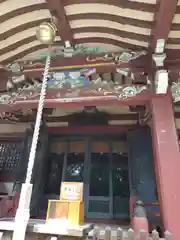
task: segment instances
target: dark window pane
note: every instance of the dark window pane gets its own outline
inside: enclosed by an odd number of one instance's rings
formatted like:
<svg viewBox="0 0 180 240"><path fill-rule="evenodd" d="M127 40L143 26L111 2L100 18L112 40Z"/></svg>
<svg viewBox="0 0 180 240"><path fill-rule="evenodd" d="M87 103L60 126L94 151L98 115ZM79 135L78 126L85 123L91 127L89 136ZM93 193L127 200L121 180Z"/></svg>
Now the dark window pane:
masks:
<svg viewBox="0 0 180 240"><path fill-rule="evenodd" d="M45 193L48 194L60 194L60 188L62 175L63 165L64 158L64 154L59 154L61 155L55 154L50 154L48 162L49 166L49 170L47 178L47 182L45 188Z"/></svg>
<svg viewBox="0 0 180 240"><path fill-rule="evenodd" d="M100 154L92 153L91 156L91 163L90 182L90 196L109 196L109 159L108 154Z"/></svg>
<svg viewBox="0 0 180 240"><path fill-rule="evenodd" d="M83 182L84 176L84 154L78 153L77 154L73 153L72 154L68 154L67 161L67 168L66 172L65 181L74 182Z"/></svg>
<svg viewBox="0 0 180 240"><path fill-rule="evenodd" d="M116 219L116 215L117 217L118 218L129 218L129 198L115 197L114 196L113 203L113 214Z"/></svg>
<svg viewBox="0 0 180 240"><path fill-rule="evenodd" d="M98 212L105 213L109 213L109 201L97 200L90 200L89 203L88 211L90 212L94 212L95 214L95 212L100 213Z"/></svg>
<svg viewBox="0 0 180 240"><path fill-rule="evenodd" d="M114 154L112 155L113 159L112 176L113 184L113 195L114 197L118 196L123 197L129 197L129 184L128 167L128 157L126 157L116 154Z"/></svg>
<svg viewBox="0 0 180 240"><path fill-rule="evenodd" d="M129 185L128 166L128 156L125 156L118 154L113 153L112 156L113 161L112 172L113 192L113 212L114 218L123 219L128 219L129 217Z"/></svg>

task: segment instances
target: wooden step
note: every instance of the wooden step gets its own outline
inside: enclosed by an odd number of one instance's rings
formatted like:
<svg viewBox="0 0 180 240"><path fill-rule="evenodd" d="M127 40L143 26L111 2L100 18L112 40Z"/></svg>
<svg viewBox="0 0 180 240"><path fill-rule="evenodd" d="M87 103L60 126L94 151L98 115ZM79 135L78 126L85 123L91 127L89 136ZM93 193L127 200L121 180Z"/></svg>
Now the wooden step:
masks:
<svg viewBox="0 0 180 240"><path fill-rule="evenodd" d="M104 227L106 228L95 226L96 227L92 230L90 232L88 236L89 239L98 240L133 240L137 239L133 230L133 229L122 228L118 227L115 230L115 227ZM160 239L159 234L156 230L153 230L152 234L147 234L146 232L142 230L140 233L140 238L138 238L138 240L142 240L147 239L144 237L148 235L148 240L172 240L172 234L169 232L165 232L164 234L164 238L161 238Z"/></svg>

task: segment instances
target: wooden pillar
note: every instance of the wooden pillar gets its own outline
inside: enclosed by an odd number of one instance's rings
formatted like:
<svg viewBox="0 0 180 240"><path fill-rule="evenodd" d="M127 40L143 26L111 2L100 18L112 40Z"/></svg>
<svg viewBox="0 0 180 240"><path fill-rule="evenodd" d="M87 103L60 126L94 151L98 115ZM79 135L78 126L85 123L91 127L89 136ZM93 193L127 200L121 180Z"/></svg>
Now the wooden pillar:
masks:
<svg viewBox="0 0 180 240"><path fill-rule="evenodd" d="M168 94L164 96L157 96L151 100L152 118L152 132L153 144L154 158L155 168L157 183L158 193L163 221L165 230L171 231L173 234L173 240L180 240L180 229L178 220L180 216L180 156L178 140L174 119L171 96L172 95Z"/></svg>

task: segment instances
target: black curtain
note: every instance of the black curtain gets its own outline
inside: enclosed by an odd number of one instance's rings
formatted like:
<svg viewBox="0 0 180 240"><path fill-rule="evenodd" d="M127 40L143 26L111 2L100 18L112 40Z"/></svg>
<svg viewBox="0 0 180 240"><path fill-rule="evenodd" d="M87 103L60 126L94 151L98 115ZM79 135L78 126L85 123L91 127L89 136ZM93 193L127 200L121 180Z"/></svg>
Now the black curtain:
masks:
<svg viewBox="0 0 180 240"><path fill-rule="evenodd" d="M64 161L64 153L60 154L52 153L49 154L48 163L48 170L45 187L45 194L60 195L60 187L62 178L62 174Z"/></svg>
<svg viewBox="0 0 180 240"><path fill-rule="evenodd" d="M33 185L32 196L31 200L30 213L31 216L37 216L39 212L40 207L39 204L41 202L44 192L45 183L48 170L47 159L48 161L49 147L49 141L47 128L45 124L41 126L38 144L36 154L31 183L32 181ZM20 160L19 165L17 169L16 180L16 191L20 191L21 185L25 180L26 175L29 156L32 140L33 132L33 128L31 129L26 131L26 133L24 141L24 145Z"/></svg>
<svg viewBox="0 0 180 240"><path fill-rule="evenodd" d="M131 195L135 195L137 194L142 201L147 202L156 202L157 200L157 196L155 176L154 165L153 160L153 156L152 141L150 129L149 127L144 127L136 129L135 129L128 132L128 139L130 148L129 155L129 169L130 177L129 175L130 185L130 189ZM146 207L151 211L155 211L155 207Z"/></svg>
<svg viewBox="0 0 180 240"><path fill-rule="evenodd" d="M26 175L28 162L29 155L32 139L33 132L32 129L27 129L24 136L22 151L21 150L20 158L16 171L16 177L15 184L14 186L16 191L19 192L21 189L21 184L24 183Z"/></svg>

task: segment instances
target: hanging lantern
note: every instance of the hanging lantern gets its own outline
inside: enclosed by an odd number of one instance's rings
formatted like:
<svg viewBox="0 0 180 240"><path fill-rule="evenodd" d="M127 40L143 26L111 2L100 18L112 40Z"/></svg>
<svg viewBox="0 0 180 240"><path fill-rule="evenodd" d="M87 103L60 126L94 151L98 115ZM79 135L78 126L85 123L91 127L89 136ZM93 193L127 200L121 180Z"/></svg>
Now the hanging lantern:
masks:
<svg viewBox="0 0 180 240"><path fill-rule="evenodd" d="M55 39L56 33L56 26L52 23L45 22L43 23L37 28L36 33L37 39L43 44L47 44L49 45L53 43Z"/></svg>

